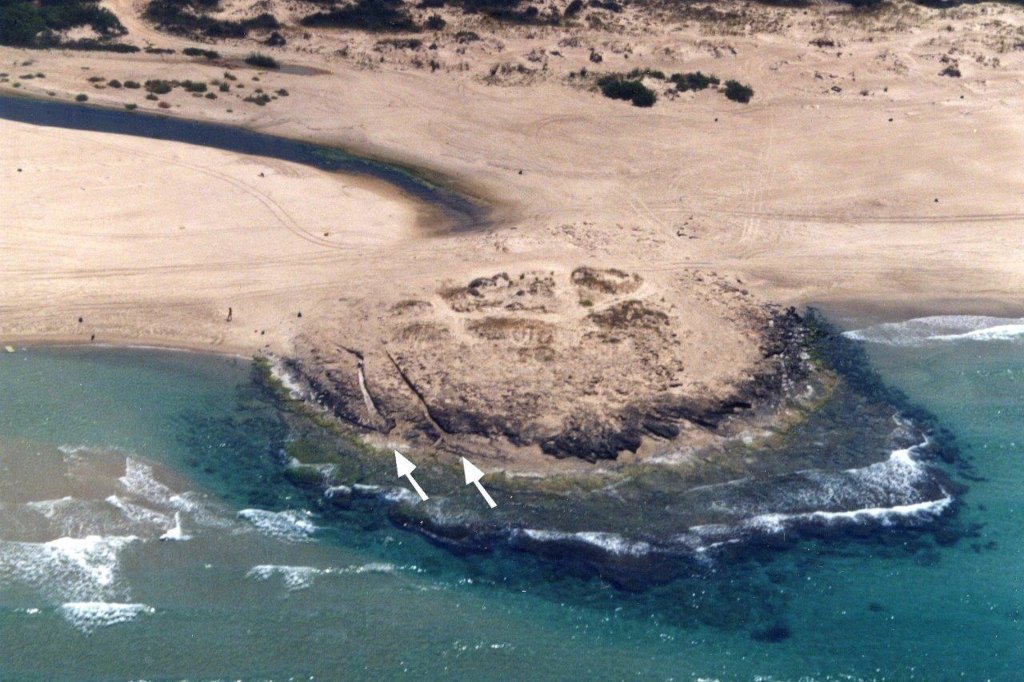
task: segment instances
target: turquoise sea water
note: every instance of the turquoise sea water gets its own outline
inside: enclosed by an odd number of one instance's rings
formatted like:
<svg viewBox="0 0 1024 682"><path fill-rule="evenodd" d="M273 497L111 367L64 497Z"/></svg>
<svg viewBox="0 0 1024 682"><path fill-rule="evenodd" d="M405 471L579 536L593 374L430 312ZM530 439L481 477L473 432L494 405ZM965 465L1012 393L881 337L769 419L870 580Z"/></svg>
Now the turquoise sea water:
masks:
<svg viewBox="0 0 1024 682"><path fill-rule="evenodd" d="M875 532L859 540L811 541L642 593L623 593L594 579L577 579L525 556L457 557L366 512L330 511L318 497L295 488L283 477L276 455L287 429L251 383L249 361L142 350L25 350L0 356L0 680L184 679L424 679L1017 680L1024 666L1024 344L1014 335L968 336L868 344L873 362L887 380L936 413L957 434L970 470L956 525L967 535Z"/></svg>

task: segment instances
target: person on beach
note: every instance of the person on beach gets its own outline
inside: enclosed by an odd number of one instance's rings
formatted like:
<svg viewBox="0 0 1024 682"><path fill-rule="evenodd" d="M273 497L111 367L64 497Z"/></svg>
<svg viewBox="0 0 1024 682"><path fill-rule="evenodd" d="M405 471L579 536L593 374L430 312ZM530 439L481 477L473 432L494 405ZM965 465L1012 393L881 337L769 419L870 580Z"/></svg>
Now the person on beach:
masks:
<svg viewBox="0 0 1024 682"><path fill-rule="evenodd" d="M233 317L233 308L229 307L227 316L226 320L227 322L231 322Z"/></svg>

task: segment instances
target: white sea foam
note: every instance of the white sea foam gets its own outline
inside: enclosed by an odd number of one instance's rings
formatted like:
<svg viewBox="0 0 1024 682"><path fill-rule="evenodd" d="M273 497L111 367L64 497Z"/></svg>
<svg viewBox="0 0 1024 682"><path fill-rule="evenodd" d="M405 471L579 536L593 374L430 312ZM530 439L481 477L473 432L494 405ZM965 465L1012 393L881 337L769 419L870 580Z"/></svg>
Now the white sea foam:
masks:
<svg viewBox="0 0 1024 682"><path fill-rule="evenodd" d="M352 494L353 490L351 487L343 485L329 486L324 492L324 498L331 499L338 496L346 496Z"/></svg>
<svg viewBox="0 0 1024 682"><path fill-rule="evenodd" d="M616 533L600 532L567 532L537 529L521 529L516 532L532 540L543 542L577 542L593 546L609 554L620 556L642 556L651 552L653 548L649 543L642 541L632 541Z"/></svg>
<svg viewBox="0 0 1024 682"><path fill-rule="evenodd" d="M308 566L264 565L256 565L247 573L247 577L262 580L267 580L280 575L286 588L291 591L309 588L315 576L324 573L324 569L319 569Z"/></svg>
<svg viewBox="0 0 1024 682"><path fill-rule="evenodd" d="M136 497L146 500L151 503L165 505L170 503L171 499L175 496L173 491L155 478L152 466L128 456L125 463L125 474L118 479L127 492Z"/></svg>
<svg viewBox="0 0 1024 682"><path fill-rule="evenodd" d="M149 527L154 530L164 528L170 520L169 515L154 510L128 501L116 495L110 495L105 500L108 504L119 510L126 519L134 523Z"/></svg>
<svg viewBox="0 0 1024 682"><path fill-rule="evenodd" d="M286 510L278 512L256 509L244 509L238 512L238 516L248 521L260 532L273 537L290 540L305 540L317 530L317 526L311 520L312 514L305 510Z"/></svg>
<svg viewBox="0 0 1024 682"><path fill-rule="evenodd" d="M276 361L271 364L270 371L272 377L279 381L284 388L289 392L289 396L293 399L301 399L306 397L307 393L294 375L286 369L280 361Z"/></svg>
<svg viewBox="0 0 1024 682"><path fill-rule="evenodd" d="M890 345L905 346L921 346L929 344L970 340L977 341L1007 341L1024 340L1024 318L1006 318L979 316L933 316L913 319L901 322L880 324L863 329L845 332L844 336L858 340Z"/></svg>
<svg viewBox="0 0 1024 682"><path fill-rule="evenodd" d="M836 481L837 485L857 485L856 495L873 499L893 499L901 501L887 506L869 506L852 509L829 510L825 509L803 512L782 513L778 512L755 514L735 524L710 524L691 527L688 532L675 538L677 542L697 547L698 551L705 551L729 543L728 537L742 531L772 534L784 533L794 523L811 521L824 523L843 522L871 522L886 526L891 526L908 519L927 519L941 515L953 502L953 497L947 494L935 499L922 500L917 487L928 475L925 466L915 458L918 449L927 445L927 441L916 446L893 451L888 459L863 468L846 470L851 479ZM830 490L825 479L829 474L820 473L822 489L814 493L815 499L826 504L839 496L839 492ZM806 476L813 476L814 472L802 472Z"/></svg>
<svg viewBox="0 0 1024 682"><path fill-rule="evenodd" d="M155 613L155 609L145 604L135 603L119 603L87 601L83 602L70 602L62 604L58 611L63 617L75 627L85 633L90 633L99 628L132 621L140 615Z"/></svg>
<svg viewBox="0 0 1024 682"><path fill-rule="evenodd" d="M80 538L63 537L43 543L0 541L0 583L13 582L26 584L56 599L70 600L100 599L124 593L117 583L119 555L123 548L138 538L134 536L104 536L93 535Z"/></svg>
<svg viewBox="0 0 1024 682"><path fill-rule="evenodd" d="M390 486L388 487L373 485L361 484L354 484L351 488L353 493L359 496L380 498L388 502L396 503L404 501L409 502L419 502L420 499L417 494L407 488Z"/></svg>
<svg viewBox="0 0 1024 682"><path fill-rule="evenodd" d="M333 567L319 568L308 566L280 565L267 564L254 566L247 574L249 578L260 580L269 580L277 576L281 577L286 589L293 591L309 588L317 576L339 575L383 574L388 575L404 572L420 573L424 570L415 565L400 565L384 562L372 562L364 564L352 565L344 567Z"/></svg>

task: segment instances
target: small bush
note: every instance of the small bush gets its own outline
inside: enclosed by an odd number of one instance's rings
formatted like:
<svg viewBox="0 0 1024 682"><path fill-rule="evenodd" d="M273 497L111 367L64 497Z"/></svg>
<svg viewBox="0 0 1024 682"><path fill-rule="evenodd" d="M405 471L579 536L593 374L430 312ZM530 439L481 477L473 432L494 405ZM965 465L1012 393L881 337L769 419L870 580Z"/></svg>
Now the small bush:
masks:
<svg viewBox="0 0 1024 682"><path fill-rule="evenodd" d="M148 54L174 54L176 50L168 48L159 48L149 46L151 47L146 47L144 51Z"/></svg>
<svg viewBox="0 0 1024 682"><path fill-rule="evenodd" d="M219 91L222 92L227 92L230 90L230 86L226 83L221 83L218 87Z"/></svg>
<svg viewBox="0 0 1024 682"><path fill-rule="evenodd" d="M446 22L440 15L434 14L427 18L424 25L428 30L439 31L445 28Z"/></svg>
<svg viewBox="0 0 1024 682"><path fill-rule="evenodd" d="M78 94L75 98L76 103L77 102L85 102L88 100L88 96L85 94Z"/></svg>
<svg viewBox="0 0 1024 682"><path fill-rule="evenodd" d="M123 84L125 88L130 89L141 89L141 84L135 81L131 80L126 80Z"/></svg>
<svg viewBox="0 0 1024 682"><path fill-rule="evenodd" d="M654 79L665 80L666 78L666 74L659 70L655 70L648 68L636 68L628 73L626 76L627 79L641 79L645 77L656 78Z"/></svg>
<svg viewBox="0 0 1024 682"><path fill-rule="evenodd" d="M186 91L192 93L205 93L207 90L207 85L203 82L197 82L189 80L184 80L181 84Z"/></svg>
<svg viewBox="0 0 1024 682"><path fill-rule="evenodd" d="M152 101L156 101L160 99L159 98L156 94L151 93L146 95L145 99Z"/></svg>
<svg viewBox="0 0 1024 682"><path fill-rule="evenodd" d="M158 95L170 93L174 86L170 81L162 80L147 80L145 83L145 89L150 93Z"/></svg>
<svg viewBox="0 0 1024 682"><path fill-rule="evenodd" d="M303 18L300 23L305 26L318 27L338 27L374 31L410 32L420 30L399 0L359 0L355 4L325 12L314 13Z"/></svg>
<svg viewBox="0 0 1024 682"><path fill-rule="evenodd" d="M280 65L278 61L272 57L257 52L251 54L245 59L245 63L259 68L272 69L279 69Z"/></svg>
<svg viewBox="0 0 1024 682"><path fill-rule="evenodd" d="M463 30L455 33L454 37L457 42L463 44L481 40L481 37L476 33L472 31L467 31Z"/></svg>
<svg viewBox="0 0 1024 682"><path fill-rule="evenodd" d="M598 85L603 95L608 98L631 101L634 106L643 107L651 107L656 101L657 97L655 92L643 85L641 81L624 78L618 74L610 74L598 79Z"/></svg>
<svg viewBox="0 0 1024 682"><path fill-rule="evenodd" d="M752 88L737 81L733 80L729 80L725 82L725 96L731 100L742 103L748 103L755 93Z"/></svg>
<svg viewBox="0 0 1024 682"><path fill-rule="evenodd" d="M116 89L122 89L122 83L116 79L112 79L106 84L110 87Z"/></svg>
<svg viewBox="0 0 1024 682"><path fill-rule="evenodd" d="M721 82L718 78L712 75L706 75L699 71L695 72L674 74L670 77L670 81L676 84L677 90L681 92L692 90L697 91L705 89L712 85L717 86Z"/></svg>
<svg viewBox="0 0 1024 682"><path fill-rule="evenodd" d="M111 43L103 42L91 39L83 39L75 41L69 41L55 44L52 46L64 49L83 51L99 51L117 53L136 53L141 51L139 47L133 45L121 43Z"/></svg>
<svg viewBox="0 0 1024 682"><path fill-rule="evenodd" d="M583 4L582 0L572 0L566 8L563 13L563 17L571 17L577 15L583 8Z"/></svg>
<svg viewBox="0 0 1024 682"><path fill-rule="evenodd" d="M939 75L949 77L956 78L960 78L962 74L959 68L955 65L949 65L940 72Z"/></svg>
<svg viewBox="0 0 1024 682"><path fill-rule="evenodd" d="M261 92L260 94L251 95L243 100L243 101L255 104L259 106L263 106L270 102L271 100L270 96Z"/></svg>
<svg viewBox="0 0 1024 682"><path fill-rule="evenodd" d="M134 103L127 103L124 105L126 110L132 111L137 109L138 105Z"/></svg>
<svg viewBox="0 0 1024 682"><path fill-rule="evenodd" d="M211 60L220 58L220 53L216 51L192 47L189 47L182 50L183 54L194 57L203 57Z"/></svg>

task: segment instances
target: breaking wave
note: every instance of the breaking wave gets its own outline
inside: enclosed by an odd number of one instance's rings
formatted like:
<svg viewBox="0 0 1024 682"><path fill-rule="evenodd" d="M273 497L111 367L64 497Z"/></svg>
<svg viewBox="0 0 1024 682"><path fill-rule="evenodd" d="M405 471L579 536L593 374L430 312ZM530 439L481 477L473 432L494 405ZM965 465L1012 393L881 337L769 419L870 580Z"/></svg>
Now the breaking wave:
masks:
<svg viewBox="0 0 1024 682"><path fill-rule="evenodd" d="M238 512L238 517L248 521L260 532L266 535L281 539L294 541L307 540L316 532L317 526L311 520L312 514L305 510L287 510L276 512L258 509L244 509Z"/></svg>
<svg viewBox="0 0 1024 682"><path fill-rule="evenodd" d="M61 605L58 611L67 621L82 632L90 633L99 628L132 621L140 615L155 613L155 609L145 604L133 603L87 602L69 602Z"/></svg>
<svg viewBox="0 0 1024 682"><path fill-rule="evenodd" d="M83 600L124 596L124 590L118 583L119 555L126 546L138 539L134 536L105 536L91 535L81 538L63 537L47 542L0 541L0 584L16 583L26 585L55 600Z"/></svg>
<svg viewBox="0 0 1024 682"><path fill-rule="evenodd" d="M276 565L268 564L254 566L247 574L248 578L264 581L277 577L281 578L286 589L290 591L301 590L311 587L315 578L319 576L338 575L383 574L388 575L403 572L422 573L423 569L414 565L400 565L384 562L370 562L370 563L340 567L317 568L309 566Z"/></svg>
<svg viewBox="0 0 1024 682"><path fill-rule="evenodd" d="M1024 318L1005 318L982 316L931 316L899 322L881 324L862 329L845 332L843 336L856 340L898 346L921 346L929 344L960 341L1024 341Z"/></svg>

